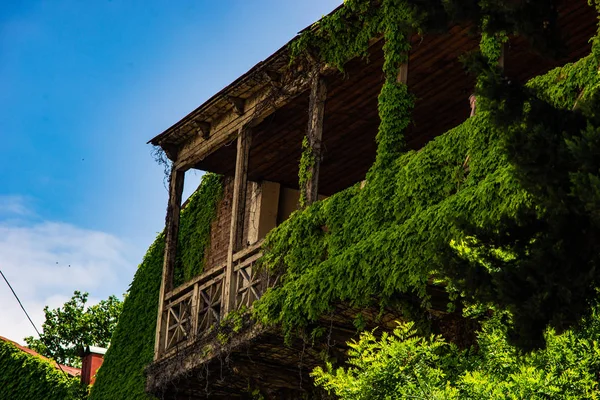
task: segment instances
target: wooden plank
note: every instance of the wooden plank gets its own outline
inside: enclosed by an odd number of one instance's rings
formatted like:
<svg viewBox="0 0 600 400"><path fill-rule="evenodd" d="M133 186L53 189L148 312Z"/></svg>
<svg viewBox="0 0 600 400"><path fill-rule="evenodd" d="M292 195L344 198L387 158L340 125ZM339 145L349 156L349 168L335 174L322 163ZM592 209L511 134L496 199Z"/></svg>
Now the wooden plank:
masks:
<svg viewBox="0 0 600 400"><path fill-rule="evenodd" d="M193 286L198 283L201 283L208 280L214 276L222 274L226 268L226 265L222 265L219 267L205 272L173 290L165 294L165 301L177 296L181 293L190 290L191 292Z"/></svg>
<svg viewBox="0 0 600 400"><path fill-rule="evenodd" d="M235 253L233 256L233 261L235 262L246 256L251 253L257 250L262 246L263 240L261 240L255 244L240 251Z"/></svg>
<svg viewBox="0 0 600 400"><path fill-rule="evenodd" d="M408 82L408 62L400 65L398 73L397 80L398 83L402 83L406 85Z"/></svg>
<svg viewBox="0 0 600 400"><path fill-rule="evenodd" d="M233 204L237 199L237 204L233 210L232 216L235 220L235 225L232 221L232 226L235 230L229 234L233 236L234 241L232 250L232 254L244 248L243 238L244 238L244 222L248 182L247 178L248 172L249 155L251 142L251 130L247 127L242 128L238 140L237 147L236 172L234 182Z"/></svg>
<svg viewBox="0 0 600 400"><path fill-rule="evenodd" d="M173 166L171 172L169 190L169 199L166 216L165 241L165 251L161 284L159 295L159 300L157 322L157 328L155 342L155 361L160 356L161 344L161 340L164 336L165 332L163 324L165 294L173 289L173 274L176 260L179 225L183 188L184 184L185 170L178 170Z"/></svg>
<svg viewBox="0 0 600 400"><path fill-rule="evenodd" d="M251 264L255 262L262 257L263 253L257 253L253 255L234 265L234 271L237 271L246 267Z"/></svg>
<svg viewBox="0 0 600 400"><path fill-rule="evenodd" d="M251 131L249 127L241 127L237 141L237 147L236 166L233 191L232 209L230 231L230 238L227 263L227 268L225 276L225 285L223 297L223 308L225 314L234 308L235 286L235 280L233 264L233 257L234 253L241 249L242 245L244 218L247 188L247 172L251 138Z"/></svg>
<svg viewBox="0 0 600 400"><path fill-rule="evenodd" d="M309 168L309 173L311 178L307 181L305 189L307 206L318 200L318 186L320 167L322 155L322 139L325 104L327 96L327 86L324 78L320 73L319 68L315 68L311 73L311 90L309 102L309 119L307 133L308 145L312 153L314 162Z"/></svg>
<svg viewBox="0 0 600 400"><path fill-rule="evenodd" d="M203 290L220 282L224 279L224 274L220 274L220 275L208 281L199 283L197 286L199 290Z"/></svg>
<svg viewBox="0 0 600 400"><path fill-rule="evenodd" d="M190 317L192 318L192 331L190 336L193 338L197 336L198 330L198 323L199 315L198 317L199 309L199 286L194 284L193 291L191 309L191 313Z"/></svg>

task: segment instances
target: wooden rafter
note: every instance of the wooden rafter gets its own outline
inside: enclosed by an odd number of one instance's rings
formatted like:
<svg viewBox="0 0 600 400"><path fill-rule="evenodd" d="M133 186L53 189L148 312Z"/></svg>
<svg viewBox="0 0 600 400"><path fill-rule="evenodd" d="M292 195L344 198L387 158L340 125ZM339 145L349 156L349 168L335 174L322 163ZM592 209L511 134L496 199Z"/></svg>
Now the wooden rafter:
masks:
<svg viewBox="0 0 600 400"><path fill-rule="evenodd" d="M228 95L226 98L232 106L233 107L233 111L239 116L243 115L245 112L245 99L238 97Z"/></svg>
<svg viewBox="0 0 600 400"><path fill-rule="evenodd" d="M209 122L203 121L192 121L192 125L197 135L201 136L202 138L206 140L210 137L211 125Z"/></svg>

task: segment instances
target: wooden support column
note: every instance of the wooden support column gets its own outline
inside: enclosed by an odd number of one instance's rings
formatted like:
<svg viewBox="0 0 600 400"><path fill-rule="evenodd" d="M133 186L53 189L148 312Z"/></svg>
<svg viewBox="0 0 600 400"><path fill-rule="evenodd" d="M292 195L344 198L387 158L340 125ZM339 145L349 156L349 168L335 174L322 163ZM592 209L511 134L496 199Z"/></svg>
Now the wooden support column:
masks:
<svg viewBox="0 0 600 400"><path fill-rule="evenodd" d="M224 312L223 315L234 309L235 304L236 288L233 260L233 255L243 247L243 234L247 187L247 174L249 155L251 140L251 129L246 126L241 128L237 140L237 151L233 195L229 247L228 252L226 273L222 307Z"/></svg>
<svg viewBox="0 0 600 400"><path fill-rule="evenodd" d="M162 339L164 339L166 331L166 326L163 326L165 321L164 304L165 295L173 289L173 275L176 261L178 236L185 172L184 170L177 170L174 165L171 171L169 185L169 198L166 216L165 229L165 249L163 265L163 270L159 298L156 338L155 341L155 360L159 357L161 350Z"/></svg>
<svg viewBox="0 0 600 400"><path fill-rule="evenodd" d="M310 179L307 180L305 189L307 206L318 200L318 188L320 165L322 158L322 139L325 105L327 94L327 89L325 79L319 72L319 68L316 66L312 72L311 81L311 89L309 103L309 119L307 133L308 145L312 152L314 162L309 169Z"/></svg>
<svg viewBox="0 0 600 400"><path fill-rule="evenodd" d="M402 83L406 85L408 82L408 60L407 62L400 65L398 72L397 81L398 83Z"/></svg>

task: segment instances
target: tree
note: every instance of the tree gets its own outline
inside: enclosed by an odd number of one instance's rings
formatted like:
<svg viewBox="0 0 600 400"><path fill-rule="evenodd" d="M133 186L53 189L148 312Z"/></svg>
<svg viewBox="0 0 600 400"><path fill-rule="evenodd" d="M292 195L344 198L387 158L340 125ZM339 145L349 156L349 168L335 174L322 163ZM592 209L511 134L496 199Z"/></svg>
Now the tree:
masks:
<svg viewBox="0 0 600 400"><path fill-rule="evenodd" d="M122 303L117 297L113 295L95 305L87 307L88 293L75 291L73 297L61 307L54 309L44 308L45 320L42 326L43 330L40 338L26 337L25 341L31 349L62 364L78 367L81 363L79 356L82 349L88 345L104 347L108 346L122 309Z"/></svg>
<svg viewBox="0 0 600 400"><path fill-rule="evenodd" d="M403 323L392 333L383 333L379 338L371 332L363 332L359 341L349 343L349 359L343 367L335 368L329 363L326 368L318 367L311 373L316 384L341 399L351 400L404 399L450 400L455 399L498 399L597 399L600 394L600 390L597 379L600 366L600 348L598 344L600 323L595 306L592 317L583 322L579 330L571 330L559 335L550 328L545 333L547 344L546 348L525 354L508 342L506 320L508 313L498 312L484 324L478 335L477 346L467 350L461 350L439 336L423 337L418 334L412 322Z"/></svg>

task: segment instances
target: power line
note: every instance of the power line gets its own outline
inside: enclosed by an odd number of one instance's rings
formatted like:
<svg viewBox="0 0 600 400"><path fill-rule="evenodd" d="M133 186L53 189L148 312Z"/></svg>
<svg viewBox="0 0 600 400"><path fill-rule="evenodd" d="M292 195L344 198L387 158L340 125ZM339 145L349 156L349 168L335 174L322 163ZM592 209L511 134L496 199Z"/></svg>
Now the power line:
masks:
<svg viewBox="0 0 600 400"><path fill-rule="evenodd" d="M21 308L27 317L29 321L37 333L41 339L41 335L39 331L26 310L21 301L8 280L1 270L0 269L0 273L16 299L18 302ZM65 371L63 370L61 364L55 361L59 369L66 375L67 375Z"/></svg>

